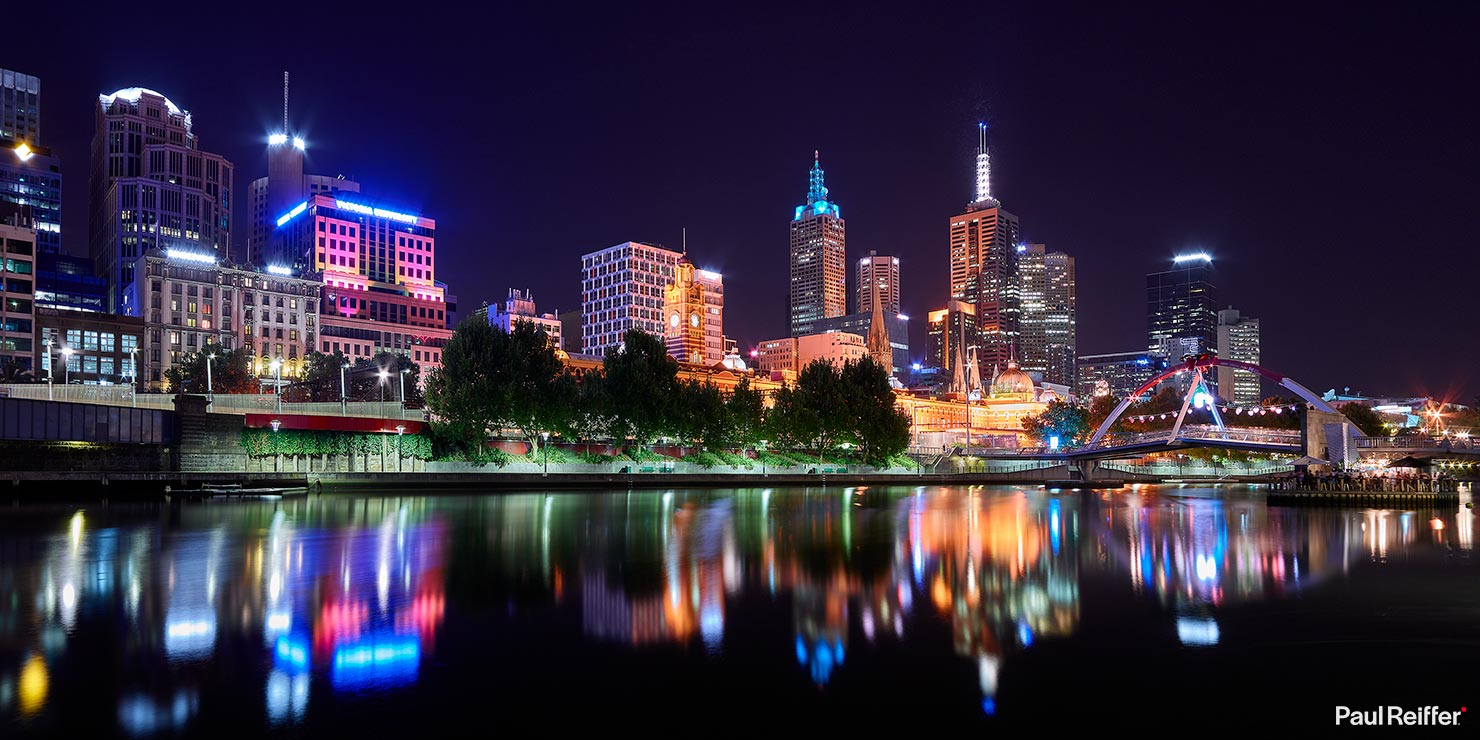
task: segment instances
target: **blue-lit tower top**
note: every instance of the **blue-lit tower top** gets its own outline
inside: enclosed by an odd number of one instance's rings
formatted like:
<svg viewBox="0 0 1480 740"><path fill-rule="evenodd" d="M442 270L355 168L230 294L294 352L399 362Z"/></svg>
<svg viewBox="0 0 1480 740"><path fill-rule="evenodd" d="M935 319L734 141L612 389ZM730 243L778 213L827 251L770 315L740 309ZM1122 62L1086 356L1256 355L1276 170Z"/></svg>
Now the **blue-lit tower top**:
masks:
<svg viewBox="0 0 1480 740"><path fill-rule="evenodd" d="M814 164L809 173L809 187L806 204L795 208L794 220L800 220L806 215L830 215L835 218L840 218L840 211L837 205L827 200L828 191L824 183L825 174L820 165L820 152L814 150Z"/></svg>

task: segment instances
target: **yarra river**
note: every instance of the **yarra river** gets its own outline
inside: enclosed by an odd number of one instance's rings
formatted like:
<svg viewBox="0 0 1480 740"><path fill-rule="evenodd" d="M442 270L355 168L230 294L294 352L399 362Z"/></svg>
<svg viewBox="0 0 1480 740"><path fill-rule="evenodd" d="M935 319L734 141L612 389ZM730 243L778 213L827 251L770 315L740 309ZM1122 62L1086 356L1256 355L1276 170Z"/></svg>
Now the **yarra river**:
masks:
<svg viewBox="0 0 1480 740"><path fill-rule="evenodd" d="M275 502L37 505L0 508L0 736L286 736L437 737L439 732L558 735L574 727L650 734L881 727L1052 730L1076 726L1166 730L1247 727L1330 727L1335 705L1480 706L1480 582L1473 511L1463 507L1402 510L1267 507L1259 490L1163 486L1081 494L1012 486L918 487L899 486L421 496L332 494Z"/></svg>

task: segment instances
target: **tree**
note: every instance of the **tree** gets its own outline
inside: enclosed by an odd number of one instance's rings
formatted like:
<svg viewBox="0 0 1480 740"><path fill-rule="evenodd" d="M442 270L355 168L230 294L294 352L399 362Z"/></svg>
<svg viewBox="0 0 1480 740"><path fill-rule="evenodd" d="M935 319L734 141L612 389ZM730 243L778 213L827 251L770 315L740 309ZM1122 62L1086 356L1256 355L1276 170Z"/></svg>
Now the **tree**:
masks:
<svg viewBox="0 0 1480 740"><path fill-rule="evenodd" d="M1088 419L1091 430L1097 429L1113 412L1120 400L1111 395L1095 396L1089 407Z"/></svg>
<svg viewBox="0 0 1480 740"><path fill-rule="evenodd" d="M1370 436L1388 436L1387 423L1378 412L1367 406L1354 402L1348 402L1339 409L1343 415L1365 435Z"/></svg>
<svg viewBox="0 0 1480 740"><path fill-rule="evenodd" d="M677 363L667 352L663 342L641 330L629 329L624 336L622 344L608 349L603 362L601 415L609 432L619 439L630 439L640 446L650 444L658 435L673 432L672 413L678 392Z"/></svg>
<svg viewBox="0 0 1480 740"><path fill-rule="evenodd" d="M1022 423L1024 430L1045 445L1052 445L1052 439L1057 437L1060 447L1073 447L1082 445L1087 442L1092 431L1090 424L1090 409L1054 398L1042 412L1024 417Z"/></svg>
<svg viewBox="0 0 1480 740"><path fill-rule="evenodd" d="M678 402L673 410L675 414L673 420L678 435L691 441L702 449L727 448L733 436L725 397L715 385L707 381L687 380L679 383Z"/></svg>
<svg viewBox="0 0 1480 740"><path fill-rule="evenodd" d="M787 395L783 433L801 446L815 449L819 458L831 451L847 437L852 428L851 419L846 406L847 398L838 369L826 359L816 359L802 369L795 384Z"/></svg>
<svg viewBox="0 0 1480 740"><path fill-rule="evenodd" d="M404 384L406 397L404 401L409 407L424 406L425 400L420 366L405 353L392 353L381 350L369 359L362 358L354 363L348 373L348 377L351 399L364 401L399 400L402 384L398 377L402 370L406 370Z"/></svg>
<svg viewBox="0 0 1480 740"><path fill-rule="evenodd" d="M341 371L345 365L350 364L348 357L338 350L330 354L312 351L305 357L303 379L298 384L305 389L308 400L324 401L340 399L342 378L346 384L343 389L347 397L349 392L347 370L342 377Z"/></svg>
<svg viewBox="0 0 1480 740"><path fill-rule="evenodd" d="M748 378L742 378L726 400L726 412L731 426L733 443L743 448L753 448L758 445L764 433L765 409L764 400L760 392L752 387Z"/></svg>
<svg viewBox="0 0 1480 740"><path fill-rule="evenodd" d="M169 388L175 392L201 394L206 393L208 388L214 393L233 394L260 393L260 383L252 371L254 356L250 348L243 347L229 352L208 346L204 351L187 353L164 374ZM213 353L215 358L210 358L210 375L208 384L207 360Z"/></svg>
<svg viewBox="0 0 1480 740"><path fill-rule="evenodd" d="M34 376L31 370L23 366L17 359L12 357L0 361L0 382L11 383L29 382L33 380Z"/></svg>
<svg viewBox="0 0 1480 740"><path fill-rule="evenodd" d="M578 387L568 376L543 330L529 322L518 322L510 334L478 317L469 317L459 325L443 350L442 366L431 373L426 390L428 406L444 423L443 438L460 438L479 442L512 426L537 451L542 433L569 428Z"/></svg>
<svg viewBox="0 0 1480 740"><path fill-rule="evenodd" d="M877 466L886 465L889 458L907 449L910 436L910 419L898 406L897 398L889 382L889 376L883 367L867 355L858 360L846 362L839 373L844 395L844 409L851 414L851 437L859 448L865 463Z"/></svg>

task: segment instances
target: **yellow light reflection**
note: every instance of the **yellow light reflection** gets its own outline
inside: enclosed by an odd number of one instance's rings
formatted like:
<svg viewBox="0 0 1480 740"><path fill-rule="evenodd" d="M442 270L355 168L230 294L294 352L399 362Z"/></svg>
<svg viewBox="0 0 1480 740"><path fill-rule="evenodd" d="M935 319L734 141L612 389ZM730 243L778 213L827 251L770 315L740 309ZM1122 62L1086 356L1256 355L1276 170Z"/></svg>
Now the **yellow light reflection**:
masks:
<svg viewBox="0 0 1480 740"><path fill-rule="evenodd" d="M22 716L28 717L38 712L45 703L49 687L49 675L43 659L37 653L32 653L20 671L18 685L19 710Z"/></svg>

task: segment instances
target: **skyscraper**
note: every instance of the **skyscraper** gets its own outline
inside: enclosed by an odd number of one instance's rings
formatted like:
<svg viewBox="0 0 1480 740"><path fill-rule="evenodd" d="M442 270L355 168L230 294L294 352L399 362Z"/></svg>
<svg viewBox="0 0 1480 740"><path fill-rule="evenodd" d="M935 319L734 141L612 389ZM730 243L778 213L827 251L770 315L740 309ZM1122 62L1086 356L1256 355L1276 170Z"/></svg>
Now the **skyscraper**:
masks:
<svg viewBox="0 0 1480 740"><path fill-rule="evenodd" d="M245 254L239 255L238 260L261 266L272 264L287 266L303 266L313 261L313 256L307 253L291 254L285 251L282 243L274 245L271 240L282 233L276 230L277 222L299 204L318 194L337 196L343 193L360 193L359 183L341 176L306 174L304 165L307 145L302 137L291 131L288 115L288 73L284 72L284 117L282 130L268 135L267 161L268 175L251 181L248 191L250 222Z"/></svg>
<svg viewBox="0 0 1480 740"><path fill-rule="evenodd" d="M882 256L871 250L868 256L859 259L856 285L857 293L857 306L856 313L869 314L873 313L873 297L876 292L883 298L883 313L887 316L892 316L900 313L901 300L900 295L900 271L898 257Z"/></svg>
<svg viewBox="0 0 1480 740"><path fill-rule="evenodd" d="M36 77L0 68L0 201L29 207L29 220L35 228L35 244L39 265L41 257L51 257L61 253L61 161L52 150L42 145L40 134L40 80Z"/></svg>
<svg viewBox="0 0 1480 740"><path fill-rule="evenodd" d="M445 284L435 280L436 221L428 216L396 210L376 203L319 193L292 208L276 227L280 235L268 238L275 244L280 240L292 254L311 254L311 259L303 268L269 263L266 273L287 276L321 273L324 298L318 346L321 353L343 352L352 360L371 357L379 351L405 355L425 369L440 364L441 350L451 333L447 328L448 303ZM262 342L264 356L273 348Z"/></svg>
<svg viewBox="0 0 1480 740"><path fill-rule="evenodd" d="M975 306L976 336L967 338L967 345L978 347L975 358L981 367L1006 366L1019 335L1020 290L1017 247L1019 230L1017 217L1005 210L990 191L990 158L986 138L986 124L979 124L979 152L976 158L976 185L975 198L962 213L949 219L949 252L951 267L951 298Z"/></svg>
<svg viewBox="0 0 1480 740"><path fill-rule="evenodd" d="M1022 370L1036 374L1045 382L1074 386L1077 338L1075 258L1059 252L1048 252L1044 244L1030 244L1019 254L1019 267L1022 285L1019 354Z"/></svg>
<svg viewBox="0 0 1480 740"><path fill-rule="evenodd" d="M930 358L936 366L949 373L954 372L954 365L957 357L964 356L958 345L963 343L967 346L973 346L968 338L974 336L977 328L974 305L958 300L950 300L945 309L929 312L928 317L928 333L930 341Z"/></svg>
<svg viewBox="0 0 1480 740"><path fill-rule="evenodd" d="M1231 307L1218 312L1218 357L1257 365L1260 361L1260 319L1242 315L1240 311ZM1262 399L1260 377L1253 372L1220 366L1217 370L1219 392L1224 399L1240 406L1257 405Z"/></svg>
<svg viewBox="0 0 1480 740"><path fill-rule="evenodd" d="M157 248L218 258L230 255L234 168L226 158L200 150L190 114L160 93L135 86L97 97L90 183L90 254L108 284L107 310L136 315L123 301L137 258Z"/></svg>
<svg viewBox="0 0 1480 740"><path fill-rule="evenodd" d="M41 83L38 77L0 68L0 137L34 144L40 142L40 105Z"/></svg>
<svg viewBox="0 0 1480 740"><path fill-rule="evenodd" d="M631 241L582 255L582 322L579 346L583 354L602 355L608 348L620 345L625 331L636 328L661 339L665 337L664 290L673 280L680 253L661 247ZM567 337L568 347L576 346L575 338Z"/></svg>
<svg viewBox="0 0 1480 740"><path fill-rule="evenodd" d="M811 170L806 204L796 207L790 229L790 330L793 337L814 334L814 323L821 319L845 315L846 311L846 274L845 225L837 205L827 200L828 191L824 184L824 173L820 166L820 155L814 151L814 165Z"/></svg>
<svg viewBox="0 0 1480 740"><path fill-rule="evenodd" d="M1212 281L1212 259L1206 252L1176 256L1171 269L1147 274L1147 314L1148 350L1176 362L1185 354L1215 353L1217 349L1218 301L1217 290Z"/></svg>

